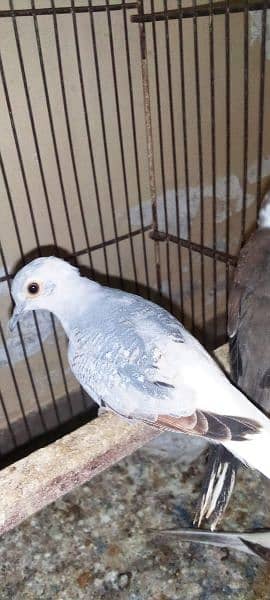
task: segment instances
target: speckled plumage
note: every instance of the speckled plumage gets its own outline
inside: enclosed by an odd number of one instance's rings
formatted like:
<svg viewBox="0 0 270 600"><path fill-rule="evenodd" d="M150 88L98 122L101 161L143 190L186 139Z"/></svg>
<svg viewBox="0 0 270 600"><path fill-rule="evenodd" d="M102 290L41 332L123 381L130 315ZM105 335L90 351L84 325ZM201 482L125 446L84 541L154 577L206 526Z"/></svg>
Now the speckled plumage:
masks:
<svg viewBox="0 0 270 600"><path fill-rule="evenodd" d="M100 406L105 404L127 417L132 416L154 418L157 413L169 408L171 397L175 402L175 389L168 373L159 368L162 351L162 338L166 336L173 348L184 342L184 329L172 316L157 305L147 302L138 296L107 288L102 288L102 301L96 301L89 313L81 318L71 330L69 340L68 358L72 371L81 384ZM178 414L190 414L192 407L189 402L190 394L182 400ZM145 399L145 412L140 403L142 395ZM176 411L171 406L172 414ZM123 407L123 396L125 396L125 402Z"/></svg>
<svg viewBox="0 0 270 600"><path fill-rule="evenodd" d="M205 436L214 441L219 440L244 461L257 468L270 477L269 464L262 464L261 455L269 445L270 423L230 382L202 346L175 318L162 308L140 297L118 290L107 288L79 275L78 271L66 263L54 257L35 260L17 274L12 285L12 292L16 305L11 322L12 327L26 311L47 308L59 318L69 338L68 358L72 370L80 383L99 405L111 410L128 419L141 419L162 429L176 430L195 435Z"/></svg>

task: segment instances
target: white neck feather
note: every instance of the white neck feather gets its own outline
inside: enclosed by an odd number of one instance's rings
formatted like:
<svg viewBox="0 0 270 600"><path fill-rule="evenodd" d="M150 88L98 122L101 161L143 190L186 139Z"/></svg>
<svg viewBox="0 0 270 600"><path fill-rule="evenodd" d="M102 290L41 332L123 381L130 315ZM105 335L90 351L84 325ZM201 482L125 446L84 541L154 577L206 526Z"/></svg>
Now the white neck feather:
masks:
<svg viewBox="0 0 270 600"><path fill-rule="evenodd" d="M91 310L91 303L97 301L97 297L101 293L103 288L97 283L86 278L79 277L69 289L67 285L62 290L62 294L60 298L54 300L53 312L59 319L67 335L69 336L71 330L79 321L85 312Z"/></svg>
<svg viewBox="0 0 270 600"><path fill-rule="evenodd" d="M258 225L259 229L263 229L270 228L270 198L268 193L264 198L260 209L258 221Z"/></svg>

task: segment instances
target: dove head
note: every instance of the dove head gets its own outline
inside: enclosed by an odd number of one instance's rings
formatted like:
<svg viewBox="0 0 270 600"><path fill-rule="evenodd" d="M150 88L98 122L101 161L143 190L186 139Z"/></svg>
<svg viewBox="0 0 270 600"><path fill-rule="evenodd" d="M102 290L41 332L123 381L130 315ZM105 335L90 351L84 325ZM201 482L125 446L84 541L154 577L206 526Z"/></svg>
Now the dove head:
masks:
<svg viewBox="0 0 270 600"><path fill-rule="evenodd" d="M99 287L98 284L80 276L78 269L72 266L68 263L58 258L52 256L36 259L22 268L16 275L13 281L11 291L15 304L14 311L9 323L10 329L13 330L19 319L28 311L42 309L48 310L56 315L61 321L67 332L70 322L73 318L78 317L84 306L88 296L86 288L93 287Z"/></svg>
<svg viewBox="0 0 270 600"><path fill-rule="evenodd" d="M260 229L266 228L270 228L270 190L268 190L268 192L264 195L260 208L258 220L258 225Z"/></svg>

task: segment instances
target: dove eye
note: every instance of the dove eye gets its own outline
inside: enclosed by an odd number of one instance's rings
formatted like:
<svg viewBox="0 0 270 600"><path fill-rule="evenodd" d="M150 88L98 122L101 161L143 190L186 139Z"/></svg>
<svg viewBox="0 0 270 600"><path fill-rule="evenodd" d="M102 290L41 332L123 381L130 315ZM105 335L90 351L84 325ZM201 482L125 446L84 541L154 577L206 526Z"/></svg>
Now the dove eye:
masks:
<svg viewBox="0 0 270 600"><path fill-rule="evenodd" d="M34 295L38 293L40 288L39 289L39 284L35 282L33 282L29 284L27 288L29 294Z"/></svg>

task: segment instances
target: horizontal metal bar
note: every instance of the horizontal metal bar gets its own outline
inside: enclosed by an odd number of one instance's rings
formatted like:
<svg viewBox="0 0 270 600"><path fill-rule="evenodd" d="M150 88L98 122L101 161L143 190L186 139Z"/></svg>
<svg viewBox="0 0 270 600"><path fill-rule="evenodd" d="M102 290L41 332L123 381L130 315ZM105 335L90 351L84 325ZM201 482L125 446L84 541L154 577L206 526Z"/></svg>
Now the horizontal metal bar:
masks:
<svg viewBox="0 0 270 600"><path fill-rule="evenodd" d="M218 250L195 243L183 238L179 238L176 236L157 231L151 231L149 235L151 239L162 241L170 241L174 243L179 244L184 247L191 250L209 257L213 259L219 260L221 262L235 266L237 263L237 257Z"/></svg>
<svg viewBox="0 0 270 600"><path fill-rule="evenodd" d="M138 6L136 2L127 3L123 2L118 2L120 3L115 4L91 6L86 5L84 6L75 6L73 10L71 7L40 8L32 9L16 9L12 10L10 9L0 10L0 17L20 17L38 15L67 14L77 13L100 12L106 12L107 10L114 11L120 10L124 8L129 9L134 9Z"/></svg>
<svg viewBox="0 0 270 600"><path fill-rule="evenodd" d="M131 16L131 22L136 23L146 22L167 21L167 19L172 20L182 18L189 18L209 16L210 12L209 4L204 4L202 5L198 5L195 9L193 6L187 7L183 7L181 10L177 9L173 9L161 12L146 13L142 16L137 14ZM248 10L253 11L262 10L266 7L270 8L270 0L265 1L261 0L254 0L249 3ZM225 14L228 10L226 1L212 4L211 14L218 15ZM234 2L230 2L229 9L229 13L240 13L245 11L245 3Z"/></svg>
<svg viewBox="0 0 270 600"><path fill-rule="evenodd" d="M152 225L148 225L143 228L138 229L131 232L131 233L132 234L128 233L122 235L118 235L117 240L114 238L110 240L91 246L89 249L91 252L102 249L105 247L110 246L119 242L129 239L131 237L133 237L148 231L152 229ZM80 250L75 253L70 255L71 257L76 256L81 256L88 252L88 248L87 248Z"/></svg>
<svg viewBox="0 0 270 600"><path fill-rule="evenodd" d="M116 244L116 239L114 238L109 240L83 249L69 254L71 259L77 257L99 250L111 245ZM118 242L124 241L130 238L138 235L148 231L152 229L152 225L148 225L143 228L137 229L129 233L124 234L117 237ZM14 275L8 274L10 275L0 276L0 283L8 281L13 279Z"/></svg>

